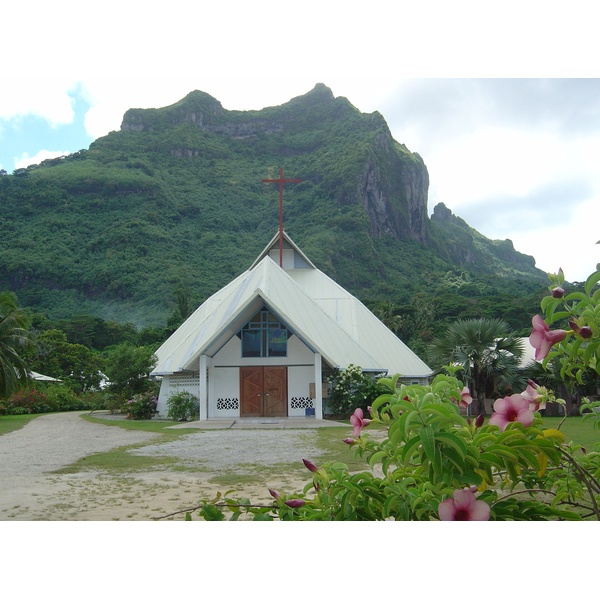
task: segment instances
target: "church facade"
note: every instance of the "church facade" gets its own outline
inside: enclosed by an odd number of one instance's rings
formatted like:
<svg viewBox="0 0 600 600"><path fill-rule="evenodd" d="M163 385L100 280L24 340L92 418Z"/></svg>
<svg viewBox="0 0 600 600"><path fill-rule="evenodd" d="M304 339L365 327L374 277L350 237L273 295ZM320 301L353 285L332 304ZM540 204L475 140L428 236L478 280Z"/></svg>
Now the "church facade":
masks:
<svg viewBox="0 0 600 600"><path fill-rule="evenodd" d="M338 368L359 365L365 372L394 374L399 373L403 382L426 383L432 370L420 359L359 301L316 267L283 231L281 239L278 232L249 269L204 302L157 351L158 362L151 375L162 378L157 413L166 417L168 397L172 394L185 389L199 399L201 420L246 418L273 419L313 416L321 419L326 409L327 374Z"/></svg>

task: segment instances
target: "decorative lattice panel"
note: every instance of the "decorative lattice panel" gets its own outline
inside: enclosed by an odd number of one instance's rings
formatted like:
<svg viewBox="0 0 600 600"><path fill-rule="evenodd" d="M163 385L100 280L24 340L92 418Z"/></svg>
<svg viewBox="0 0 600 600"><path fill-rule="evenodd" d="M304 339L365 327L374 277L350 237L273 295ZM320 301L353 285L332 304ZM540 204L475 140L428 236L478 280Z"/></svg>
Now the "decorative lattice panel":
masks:
<svg viewBox="0 0 600 600"><path fill-rule="evenodd" d="M314 407L312 398L308 397L293 397L291 400L291 409L299 409L312 408Z"/></svg>
<svg viewBox="0 0 600 600"><path fill-rule="evenodd" d="M197 387L199 384L199 373L195 372L190 372L188 373L179 373L171 375L170 379L170 383L171 387L182 387L186 388L191 387Z"/></svg>
<svg viewBox="0 0 600 600"><path fill-rule="evenodd" d="M239 410L239 398L218 398L217 401L216 408L218 411L223 410Z"/></svg>

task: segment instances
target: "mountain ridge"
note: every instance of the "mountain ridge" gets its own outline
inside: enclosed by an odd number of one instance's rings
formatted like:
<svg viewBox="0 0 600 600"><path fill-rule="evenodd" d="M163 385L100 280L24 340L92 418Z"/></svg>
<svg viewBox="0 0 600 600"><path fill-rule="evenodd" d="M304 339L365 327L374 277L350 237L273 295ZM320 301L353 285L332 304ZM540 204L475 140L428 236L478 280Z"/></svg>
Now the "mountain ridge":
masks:
<svg viewBox="0 0 600 600"><path fill-rule="evenodd" d="M511 241L489 241L441 204L428 216L429 175L422 157L394 139L381 113L363 114L344 97L334 97L329 87L318 83L312 90L281 105L252 111L229 111L210 95L196 89L169 107L127 110L119 130L95 140L89 147L62 159L53 159L0 178L0 234L0 288L16 291L22 303L59 317L83 311L105 318L151 325L163 321L172 308L175 289L186 289L198 303L246 269L278 228L277 191L260 181L277 175L281 166L287 175L303 182L285 187L285 229L317 266L365 302L408 303L418 293L443 296L449 280L452 293L491 295L509 284L516 294L530 294L546 284L546 274L535 267L534 259L515 251Z"/></svg>

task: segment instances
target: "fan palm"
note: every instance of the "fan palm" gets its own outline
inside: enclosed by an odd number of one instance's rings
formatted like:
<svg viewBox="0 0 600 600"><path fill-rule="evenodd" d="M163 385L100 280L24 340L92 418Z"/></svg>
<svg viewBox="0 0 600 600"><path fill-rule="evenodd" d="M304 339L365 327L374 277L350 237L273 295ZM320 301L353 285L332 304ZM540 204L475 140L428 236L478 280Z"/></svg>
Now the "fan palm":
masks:
<svg viewBox="0 0 600 600"><path fill-rule="evenodd" d="M486 388L491 381L498 387L509 388L521 382L522 377L518 373L519 363L523 353L523 342L510 329L507 323L500 319L476 318L457 321L449 326L444 335L434 340L428 349L428 357L431 365L438 369L447 364L462 366L473 400L473 411L477 414L485 411L484 400Z"/></svg>
<svg viewBox="0 0 600 600"><path fill-rule="evenodd" d="M21 381L25 381L28 375L28 371L22 354L33 346L32 336L26 327L26 319L24 313L18 309L14 294L3 291L0 295L0 398L10 396L16 389Z"/></svg>

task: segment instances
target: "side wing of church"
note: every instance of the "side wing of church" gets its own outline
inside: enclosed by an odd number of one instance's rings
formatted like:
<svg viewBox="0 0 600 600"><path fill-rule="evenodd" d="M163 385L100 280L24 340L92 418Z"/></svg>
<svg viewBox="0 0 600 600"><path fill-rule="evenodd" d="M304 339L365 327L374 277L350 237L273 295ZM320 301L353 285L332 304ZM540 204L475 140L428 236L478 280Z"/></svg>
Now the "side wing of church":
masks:
<svg viewBox="0 0 600 600"><path fill-rule="evenodd" d="M323 419L327 374L338 368L345 368L351 364L361 366L364 372L400 374L403 381L426 384L432 370L420 359L359 301L317 268L283 231L283 245L278 232L250 268L204 302L157 351L158 363L151 375L162 377L158 406L158 414L166 417L168 396L184 389L200 399L200 420L242 418L286 418L312 416Z"/></svg>

